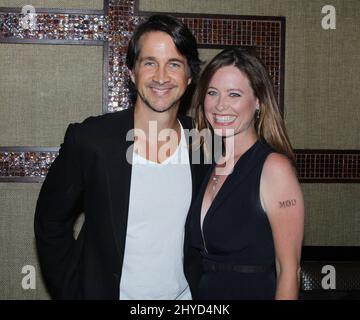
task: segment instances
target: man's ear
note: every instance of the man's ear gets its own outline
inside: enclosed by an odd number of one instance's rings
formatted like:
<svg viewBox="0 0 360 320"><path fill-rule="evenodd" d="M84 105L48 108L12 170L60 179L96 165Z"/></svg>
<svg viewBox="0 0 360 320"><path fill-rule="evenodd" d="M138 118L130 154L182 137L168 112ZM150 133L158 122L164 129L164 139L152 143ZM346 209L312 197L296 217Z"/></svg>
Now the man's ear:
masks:
<svg viewBox="0 0 360 320"><path fill-rule="evenodd" d="M129 74L132 82L135 84L135 77L133 71L134 70L129 70Z"/></svg>

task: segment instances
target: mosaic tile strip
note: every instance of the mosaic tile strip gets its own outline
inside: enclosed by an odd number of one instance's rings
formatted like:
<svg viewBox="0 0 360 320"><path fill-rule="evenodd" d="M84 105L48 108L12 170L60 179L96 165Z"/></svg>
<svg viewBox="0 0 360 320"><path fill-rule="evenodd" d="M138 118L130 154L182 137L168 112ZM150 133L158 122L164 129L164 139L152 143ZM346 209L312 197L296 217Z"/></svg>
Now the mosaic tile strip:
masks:
<svg viewBox="0 0 360 320"><path fill-rule="evenodd" d="M128 84L130 80L125 62L128 43L137 24L141 21L141 18L135 16L135 1L109 1L109 29L108 40L109 44L108 63L108 91L107 108L106 112L114 112L126 109L132 106Z"/></svg>
<svg viewBox="0 0 360 320"><path fill-rule="evenodd" d="M360 182L360 150L356 151L338 151L304 150L297 150L296 155L297 167L299 178L302 182Z"/></svg>
<svg viewBox="0 0 360 320"><path fill-rule="evenodd" d="M324 151L318 150L315 152L312 150L296 150L296 155L298 174L300 181L304 183L309 182L340 182L360 182L360 151L352 151L348 153L340 153L337 151ZM16 152L0 152L0 177L13 177L17 178L30 177L45 177L50 166L58 154L58 151L40 151L25 152L20 151Z"/></svg>
<svg viewBox="0 0 360 320"><path fill-rule="evenodd" d="M273 80L276 93L279 102L281 101L280 90L281 80L280 75L282 46L284 45L281 41L282 32L284 27L282 21L266 20L258 20L254 21L254 18L243 18L239 17L233 18L227 18L223 16L220 18L188 18L188 17L181 19L190 27L197 39L200 47L203 46L207 47L216 46L224 47L227 46L248 46L255 47L258 54L266 66Z"/></svg>
<svg viewBox="0 0 360 320"><path fill-rule="evenodd" d="M13 151L11 152L0 152L0 178L5 177L14 177L18 178L29 177L45 177L47 173L50 166L57 156L59 152L51 151L41 151L21 152Z"/></svg>
<svg viewBox="0 0 360 320"><path fill-rule="evenodd" d="M22 22L25 17L22 13L0 13L0 38L7 38L41 40L72 40L76 41L83 40L107 40L106 38L108 34L108 17L101 15L62 14L57 14L37 13L36 18L36 22L30 26L23 23Z"/></svg>

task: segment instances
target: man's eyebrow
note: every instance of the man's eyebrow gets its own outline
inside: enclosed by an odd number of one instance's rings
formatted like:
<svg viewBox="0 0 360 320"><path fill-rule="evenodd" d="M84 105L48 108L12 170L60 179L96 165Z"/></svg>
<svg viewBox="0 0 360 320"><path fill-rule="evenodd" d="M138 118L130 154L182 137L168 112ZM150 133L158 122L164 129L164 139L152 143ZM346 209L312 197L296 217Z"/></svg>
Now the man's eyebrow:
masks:
<svg viewBox="0 0 360 320"><path fill-rule="evenodd" d="M172 58L168 60L170 61L168 62L177 62L183 64L185 64L185 60L180 59L176 58Z"/></svg>
<svg viewBox="0 0 360 320"><path fill-rule="evenodd" d="M157 61L157 59L155 57L151 56L144 56L146 57L141 57L139 61L141 62L144 61ZM185 65L185 60L177 58L171 58L167 61L170 62L177 62Z"/></svg>
<svg viewBox="0 0 360 320"><path fill-rule="evenodd" d="M156 60L156 58L151 56L144 56L146 57L141 57L139 61L141 62L145 60L157 61Z"/></svg>

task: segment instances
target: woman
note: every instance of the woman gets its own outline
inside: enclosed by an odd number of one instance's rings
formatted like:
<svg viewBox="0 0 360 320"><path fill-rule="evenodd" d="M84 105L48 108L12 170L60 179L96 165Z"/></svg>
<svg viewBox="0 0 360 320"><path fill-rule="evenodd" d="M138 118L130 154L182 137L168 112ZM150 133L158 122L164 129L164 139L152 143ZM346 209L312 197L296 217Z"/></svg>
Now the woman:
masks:
<svg viewBox="0 0 360 320"><path fill-rule="evenodd" d="M303 197L294 168L294 155L275 98L270 78L261 62L245 49L231 48L223 51L213 58L203 72L194 96L194 105L197 124L199 130L209 127L225 141L227 159L233 159L233 164L228 171L216 160L205 179L202 189L192 208L190 224L190 235L192 246L198 249L202 256L202 271L195 299L297 299L299 286L301 245L303 237L304 209Z"/></svg>

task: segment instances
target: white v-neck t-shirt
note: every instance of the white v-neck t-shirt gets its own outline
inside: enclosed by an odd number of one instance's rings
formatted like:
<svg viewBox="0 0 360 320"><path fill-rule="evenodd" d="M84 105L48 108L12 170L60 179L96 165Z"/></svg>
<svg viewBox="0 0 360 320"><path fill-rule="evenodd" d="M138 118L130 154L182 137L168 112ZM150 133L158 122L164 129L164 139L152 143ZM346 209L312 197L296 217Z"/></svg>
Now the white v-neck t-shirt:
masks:
<svg viewBox="0 0 360 320"><path fill-rule="evenodd" d="M181 126L181 140L175 152L161 164L155 163L144 158L133 152L129 208L126 240L122 272L120 283L120 300L136 299L140 300L153 299L167 300L184 299L191 299L191 293L183 270L184 227L192 196L192 182L188 149L183 129Z"/></svg>

